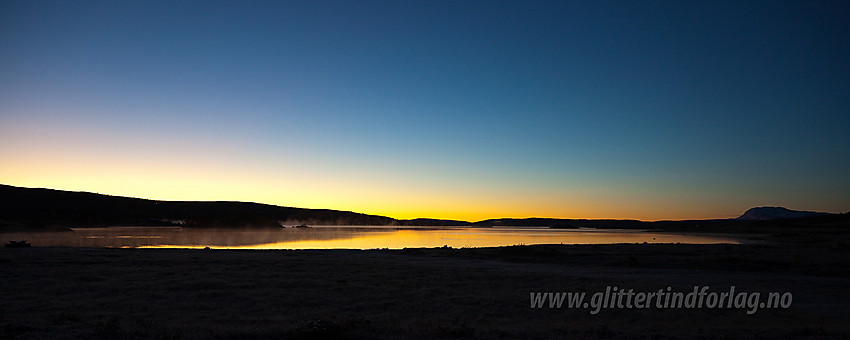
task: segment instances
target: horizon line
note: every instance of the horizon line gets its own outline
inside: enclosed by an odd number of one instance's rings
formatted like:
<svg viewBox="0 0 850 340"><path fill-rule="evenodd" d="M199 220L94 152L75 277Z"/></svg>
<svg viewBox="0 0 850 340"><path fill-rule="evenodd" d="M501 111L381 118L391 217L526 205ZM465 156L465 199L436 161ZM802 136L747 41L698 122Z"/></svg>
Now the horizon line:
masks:
<svg viewBox="0 0 850 340"><path fill-rule="evenodd" d="M634 218L576 218L554 217L543 217L536 215L529 215L522 217L503 217L488 218L480 220L465 220L430 217L400 218L380 214L360 212L352 210L344 210L325 208L309 208L254 201L222 200L172 200L105 193L93 191L60 189L44 187L31 187L19 186L8 184L0 184L4 186L27 189L35 189L59 191L90 194L162 202L186 202L209 203L217 202L259 204L285 208L303 209L310 210L327 210L345 212L388 218L399 221L408 221L420 219L428 220L451 221L468 223L472 224L492 220L501 220L510 219L514 220L537 219L570 220L600 220L623 221L655 222L676 221L701 221L724 220L736 219L742 215L732 217L722 218L696 218L674 219L664 219L646 220ZM771 207L782 208L793 210L785 207L762 205L764 206L749 207L745 212L749 209ZM824 212L831 214L840 214L843 212Z"/></svg>

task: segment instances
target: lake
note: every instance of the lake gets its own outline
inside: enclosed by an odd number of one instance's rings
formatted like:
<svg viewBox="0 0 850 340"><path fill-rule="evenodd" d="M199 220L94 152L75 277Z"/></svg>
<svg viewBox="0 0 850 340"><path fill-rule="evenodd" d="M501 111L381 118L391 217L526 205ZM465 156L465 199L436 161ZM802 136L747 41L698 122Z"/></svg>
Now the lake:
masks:
<svg viewBox="0 0 850 340"><path fill-rule="evenodd" d="M595 229L558 229L522 227L466 228L343 226L317 226L309 228L286 228L267 230L198 229L174 227L132 227L78 228L63 232L14 232L0 233L0 241L27 240L37 247L163 248L261 249L366 249L387 248L392 249L447 246L455 248L470 247L491 247L524 244L602 244L625 243L688 243L693 244L742 243L741 236L723 235L670 233L639 230Z"/></svg>

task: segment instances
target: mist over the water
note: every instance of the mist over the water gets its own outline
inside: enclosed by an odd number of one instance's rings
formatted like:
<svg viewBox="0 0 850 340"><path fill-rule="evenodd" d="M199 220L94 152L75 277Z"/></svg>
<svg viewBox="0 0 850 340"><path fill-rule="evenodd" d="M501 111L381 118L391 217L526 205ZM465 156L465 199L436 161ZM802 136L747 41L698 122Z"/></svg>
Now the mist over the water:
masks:
<svg viewBox="0 0 850 340"><path fill-rule="evenodd" d="M133 248L159 247L178 248L291 249L374 249L429 248L447 246L456 248L543 244L601 244L624 243L693 243L697 244L740 243L741 237L714 235L710 236L644 232L637 230L574 230L539 228L452 228L412 227L401 229L392 227L344 226L324 226L307 228L257 229L199 229L172 227L140 227L76 228L72 231L62 232L22 232L0 233L0 239L26 240L38 247L88 247Z"/></svg>

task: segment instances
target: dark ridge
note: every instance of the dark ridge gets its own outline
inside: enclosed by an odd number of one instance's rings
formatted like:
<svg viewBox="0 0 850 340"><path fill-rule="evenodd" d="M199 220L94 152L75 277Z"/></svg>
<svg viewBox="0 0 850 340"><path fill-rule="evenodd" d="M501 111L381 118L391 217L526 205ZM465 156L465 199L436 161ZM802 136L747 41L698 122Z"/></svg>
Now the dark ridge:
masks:
<svg viewBox="0 0 850 340"><path fill-rule="evenodd" d="M322 209L309 209L277 206L265 204L240 202L161 201L88 193L36 188L23 188L0 184L0 201L4 202L0 207L0 226L9 229L52 229L72 227L91 227L116 225L139 226L167 226L239 228L276 227L293 224L356 225L389 225L396 221L392 218L351 212Z"/></svg>
<svg viewBox="0 0 850 340"><path fill-rule="evenodd" d="M164 201L38 188L24 188L0 184L0 230L36 230L61 229L70 227L137 226L168 226L232 228L278 228L282 225L367 225L485 227L514 226L547 226L553 228L585 228L650 229L670 231L740 232L756 232L768 229L785 229L846 226L849 215L798 211L773 207L763 207L750 209L739 218L732 219L665 221L648 222L636 220L599 219L511 218L491 219L472 223L463 221L419 218L407 220L398 220L388 217L344 211L287 207L256 203L221 201L216 202L188 201Z"/></svg>

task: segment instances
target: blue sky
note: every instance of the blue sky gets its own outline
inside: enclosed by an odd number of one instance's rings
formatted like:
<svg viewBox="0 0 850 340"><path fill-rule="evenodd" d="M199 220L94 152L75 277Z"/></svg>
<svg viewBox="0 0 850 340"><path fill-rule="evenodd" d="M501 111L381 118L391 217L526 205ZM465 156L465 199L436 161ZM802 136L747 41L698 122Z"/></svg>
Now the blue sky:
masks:
<svg viewBox="0 0 850 340"><path fill-rule="evenodd" d="M647 1L639 2L399 1L214 2L6 1L0 7L0 182L162 199L245 200L292 206L349 210L394 216L472 219L511 217L639 218L644 219L730 217L757 205L783 205L790 208L838 212L850 210L850 136L850 23L850 6L845 2Z"/></svg>

